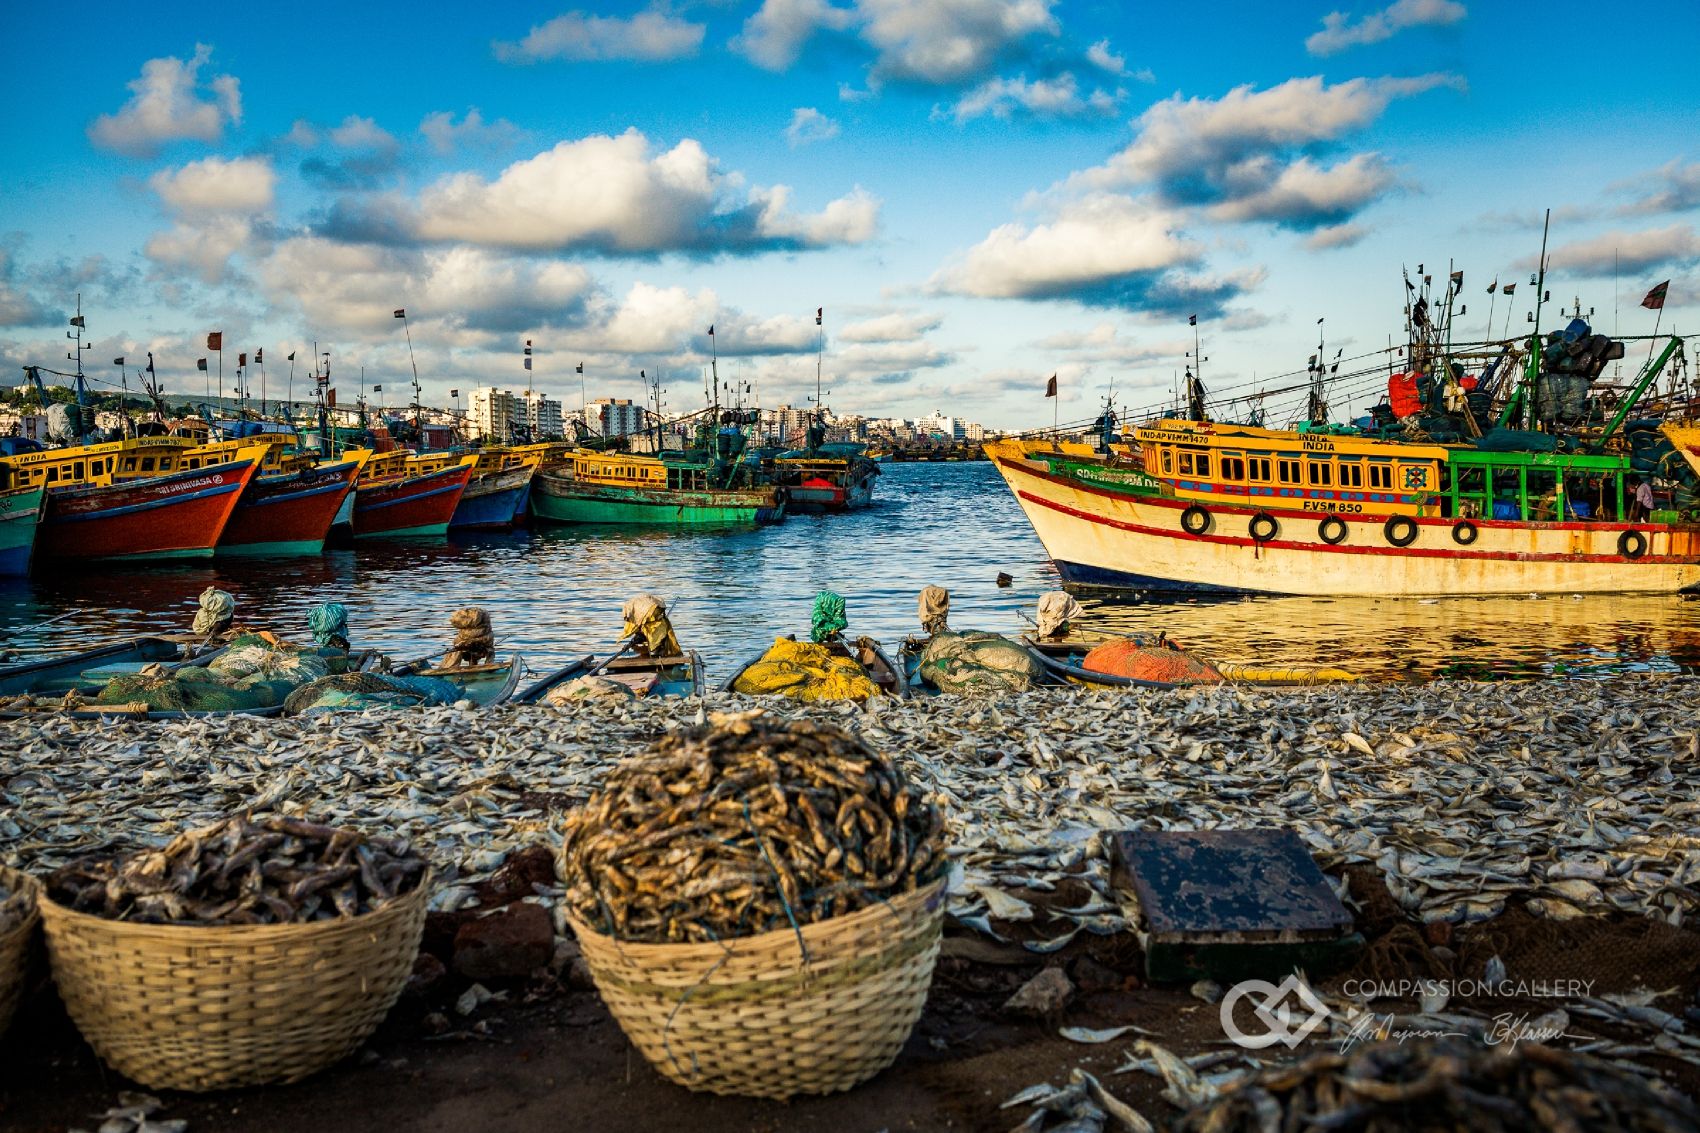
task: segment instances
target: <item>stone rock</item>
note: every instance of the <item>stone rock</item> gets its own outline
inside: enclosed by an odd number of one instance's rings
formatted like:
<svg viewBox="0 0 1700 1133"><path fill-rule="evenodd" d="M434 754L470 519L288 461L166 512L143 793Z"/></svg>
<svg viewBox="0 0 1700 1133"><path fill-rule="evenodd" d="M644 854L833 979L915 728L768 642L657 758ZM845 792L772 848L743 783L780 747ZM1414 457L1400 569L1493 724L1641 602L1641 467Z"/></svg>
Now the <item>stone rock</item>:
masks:
<svg viewBox="0 0 1700 1133"><path fill-rule="evenodd" d="M580 958L581 953L576 941L568 938L557 938L549 965L550 971L559 977L564 977L569 971L574 961Z"/></svg>
<svg viewBox="0 0 1700 1133"><path fill-rule="evenodd" d="M439 958L429 952L421 952L417 958L405 987L406 994L422 995L429 993L447 974L447 968Z"/></svg>
<svg viewBox="0 0 1700 1133"><path fill-rule="evenodd" d="M581 954L575 957L570 963L566 975L566 983L568 987L578 990L595 990L595 983L589 963Z"/></svg>
<svg viewBox="0 0 1700 1133"><path fill-rule="evenodd" d="M542 844L534 844L509 854L503 863L488 880L477 887L481 903L487 907L497 906L535 895L535 885L557 886L555 857L550 848Z"/></svg>
<svg viewBox="0 0 1700 1133"><path fill-rule="evenodd" d="M1044 969L1030 979L1003 1004L1003 1011L1015 1015L1048 1019L1058 1015L1074 993L1074 986L1060 967L1049 967Z"/></svg>
<svg viewBox="0 0 1700 1133"><path fill-rule="evenodd" d="M455 936L451 968L460 975L478 981L518 980L549 964L554 951L554 933L552 921L547 911L535 904L515 903L488 915L464 923Z"/></svg>

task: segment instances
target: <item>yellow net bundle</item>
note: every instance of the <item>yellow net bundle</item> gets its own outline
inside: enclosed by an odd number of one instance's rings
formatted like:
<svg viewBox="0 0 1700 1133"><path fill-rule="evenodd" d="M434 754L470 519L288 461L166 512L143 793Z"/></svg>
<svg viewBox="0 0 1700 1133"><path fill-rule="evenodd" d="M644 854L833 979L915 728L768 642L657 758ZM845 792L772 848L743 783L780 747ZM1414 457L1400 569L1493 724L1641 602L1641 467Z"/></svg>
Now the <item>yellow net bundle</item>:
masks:
<svg viewBox="0 0 1700 1133"><path fill-rule="evenodd" d="M879 694L879 688L853 659L834 653L828 645L796 641L782 637L754 664L748 667L733 684L734 691L751 695L781 695L804 702L862 700Z"/></svg>

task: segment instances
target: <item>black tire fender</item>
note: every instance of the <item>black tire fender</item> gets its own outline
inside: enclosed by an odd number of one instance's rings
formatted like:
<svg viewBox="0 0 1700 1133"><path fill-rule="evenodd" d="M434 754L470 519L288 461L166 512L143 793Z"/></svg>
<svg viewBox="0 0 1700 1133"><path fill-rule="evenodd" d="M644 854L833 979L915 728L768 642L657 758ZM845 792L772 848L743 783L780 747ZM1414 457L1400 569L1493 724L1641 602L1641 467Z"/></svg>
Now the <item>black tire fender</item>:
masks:
<svg viewBox="0 0 1700 1133"><path fill-rule="evenodd" d="M1337 515L1329 515L1320 522L1318 529L1319 538L1328 545L1337 545L1345 540L1349 532L1349 528L1346 522Z"/></svg>
<svg viewBox="0 0 1700 1133"><path fill-rule="evenodd" d="M1183 530L1192 535L1202 535L1209 531L1212 525L1212 517L1207 509L1197 504L1192 504L1183 511L1180 522Z"/></svg>
<svg viewBox="0 0 1700 1133"><path fill-rule="evenodd" d="M1461 546L1468 546L1474 544L1479 536L1479 530L1476 524L1468 519L1461 519L1452 525L1451 534L1454 542Z"/></svg>
<svg viewBox="0 0 1700 1133"><path fill-rule="evenodd" d="M1389 544L1396 547L1406 547L1415 541L1419 532L1418 525L1409 516L1398 515L1389 517L1384 525L1384 536Z"/></svg>
<svg viewBox="0 0 1700 1133"><path fill-rule="evenodd" d="M1619 553L1625 558L1633 560L1639 559L1647 553L1648 543L1644 534L1635 530L1626 530L1620 534L1617 545Z"/></svg>
<svg viewBox="0 0 1700 1133"><path fill-rule="evenodd" d="M1249 532L1253 540L1259 543L1264 543L1274 539L1279 532L1279 525L1272 515L1265 511L1260 511L1253 516L1248 525Z"/></svg>

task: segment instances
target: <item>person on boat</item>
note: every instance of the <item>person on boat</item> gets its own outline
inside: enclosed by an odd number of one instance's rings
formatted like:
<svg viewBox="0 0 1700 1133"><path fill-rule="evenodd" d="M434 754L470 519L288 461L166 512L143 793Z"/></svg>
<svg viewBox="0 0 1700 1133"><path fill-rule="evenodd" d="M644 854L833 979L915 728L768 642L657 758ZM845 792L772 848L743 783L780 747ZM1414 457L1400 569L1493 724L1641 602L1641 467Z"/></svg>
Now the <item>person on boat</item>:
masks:
<svg viewBox="0 0 1700 1133"><path fill-rule="evenodd" d="M918 612L924 633L934 635L948 631L949 592L945 588L930 584L921 591L918 600Z"/></svg>
<svg viewBox="0 0 1700 1133"><path fill-rule="evenodd" d="M630 642L632 651L639 657L677 657L681 655L681 649L666 611L666 604L657 596L646 593L627 600L622 609L623 627L622 636Z"/></svg>
<svg viewBox="0 0 1700 1133"><path fill-rule="evenodd" d="M1059 640L1068 636L1071 621L1083 615L1085 611L1075 599L1064 591L1052 591L1041 595L1038 601L1036 625L1039 638L1049 640Z"/></svg>
<svg viewBox="0 0 1700 1133"><path fill-rule="evenodd" d="M1643 477L1636 489L1633 503L1631 521L1637 521L1644 522L1648 520L1655 505L1655 499L1650 477Z"/></svg>
<svg viewBox="0 0 1700 1133"><path fill-rule="evenodd" d="M833 591L823 590L815 596L811 618L811 640L816 643L824 643L837 639L848 626L845 598Z"/></svg>
<svg viewBox="0 0 1700 1133"><path fill-rule="evenodd" d="M235 603L233 595L209 585L199 596L199 608L193 619L191 630L194 634L209 640L227 633L233 625Z"/></svg>
<svg viewBox="0 0 1700 1133"><path fill-rule="evenodd" d="M327 646L347 652L350 646L347 634L347 612L343 605L336 602L327 602L314 607L308 614L308 625L316 645Z"/></svg>
<svg viewBox="0 0 1700 1133"><path fill-rule="evenodd" d="M475 666L493 661L495 656L493 629L488 613L480 607L465 607L451 615L450 625L458 631L450 648L445 654L441 667L448 668Z"/></svg>

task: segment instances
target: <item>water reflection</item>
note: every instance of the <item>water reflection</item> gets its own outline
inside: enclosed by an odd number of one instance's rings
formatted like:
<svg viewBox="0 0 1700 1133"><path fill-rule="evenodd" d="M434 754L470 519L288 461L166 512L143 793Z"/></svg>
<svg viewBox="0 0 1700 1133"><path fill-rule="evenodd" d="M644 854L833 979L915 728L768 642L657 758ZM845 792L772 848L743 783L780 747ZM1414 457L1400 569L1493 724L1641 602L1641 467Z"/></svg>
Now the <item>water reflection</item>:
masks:
<svg viewBox="0 0 1700 1133"><path fill-rule="evenodd" d="M891 643L916 629L915 594L931 582L951 589L953 626L1020 633L1039 593L1058 584L1032 529L989 464L888 465L877 490L878 506L843 517L798 517L776 528L668 531L617 527L567 527L365 546L301 560L220 560L207 564L58 573L26 580L0 580L0 645L28 653L64 649L128 634L188 627L201 589L214 584L237 595L240 620L303 638L307 610L325 599L347 604L356 641L412 656L447 643L447 615L462 604L488 607L503 647L523 652L535 669L607 647L619 629L619 605L630 595L649 590L671 599L682 642L702 650L714 679L782 633L807 631L812 594L827 587L847 595L852 629ZM1676 598L1398 600L1265 598L1219 602L1133 605L1087 599L1089 626L1108 632L1166 632L1224 661L1343 666L1375 679L1508 678L1646 671L1700 671L1700 603ZM1000 570L1015 578L1007 590L994 585Z"/></svg>

